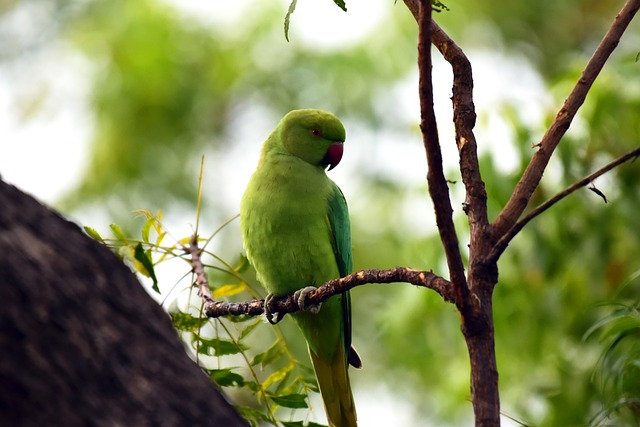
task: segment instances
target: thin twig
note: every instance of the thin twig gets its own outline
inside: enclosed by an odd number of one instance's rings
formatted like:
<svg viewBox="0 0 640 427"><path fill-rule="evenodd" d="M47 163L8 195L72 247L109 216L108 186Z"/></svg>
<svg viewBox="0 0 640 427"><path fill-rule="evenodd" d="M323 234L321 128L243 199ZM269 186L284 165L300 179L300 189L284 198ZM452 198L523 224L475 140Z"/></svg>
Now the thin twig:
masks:
<svg viewBox="0 0 640 427"><path fill-rule="evenodd" d="M389 270L363 270L355 272L342 278L331 280L309 293L306 298L306 305L319 304L327 300L332 296L362 285L375 283L386 284L400 282L408 283L418 286L432 289L442 296L445 301L453 303L454 299L450 282L436 275L430 271L425 271L402 267L397 267ZM205 300L204 313L209 317L218 317L228 315L260 315L264 313L264 300L258 300L236 303L231 303L209 300ZM278 299L273 301L275 312L282 314L291 313L299 310L298 302L293 294Z"/></svg>
<svg viewBox="0 0 640 427"><path fill-rule="evenodd" d="M640 147L632 151L623 155L584 178L571 185L543 203L531 211L517 222L509 231L500 238L491 251L488 256L489 262L496 261L516 234L530 221L544 212L558 202L579 189L588 185L594 180L604 174L616 167L628 161L636 158L640 156Z"/></svg>
<svg viewBox="0 0 640 427"><path fill-rule="evenodd" d="M456 231L452 216L452 209L447 182L444 175L442 158L433 103L432 69L430 49L431 45L431 14L432 8L430 0L422 0L419 9L418 56L420 107L421 111L421 127L427 159L428 169L427 179L430 195L434 205L436 222L445 251L451 280L456 296L456 303L460 308L467 300L468 289Z"/></svg>
<svg viewBox="0 0 640 427"><path fill-rule="evenodd" d="M618 44L622 35L640 7L640 0L628 0L622 8L586 66L580 78L571 92L538 146L539 150L535 153L507 203L494 222L494 229L497 236L505 236L513 227L525 209L541 179L544 171L554 150L569 127L578 110L583 103L593 83L611 54Z"/></svg>
<svg viewBox="0 0 640 427"><path fill-rule="evenodd" d="M205 303L214 301L210 289L208 281L201 258L201 251L198 246L198 237L196 233L194 233L191 238L187 250L191 256L193 270L196 280L196 284L198 287L198 295L203 299Z"/></svg>

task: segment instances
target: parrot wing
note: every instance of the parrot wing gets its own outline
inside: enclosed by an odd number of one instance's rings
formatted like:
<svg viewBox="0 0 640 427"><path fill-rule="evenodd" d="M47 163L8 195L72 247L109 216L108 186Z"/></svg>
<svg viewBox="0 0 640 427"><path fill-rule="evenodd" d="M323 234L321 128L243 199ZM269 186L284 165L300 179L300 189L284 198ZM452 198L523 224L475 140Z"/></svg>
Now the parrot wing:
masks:
<svg viewBox="0 0 640 427"><path fill-rule="evenodd" d="M334 184L333 192L330 195L328 201L328 216L332 234L332 243L341 278L351 273L352 269L352 261L351 240L350 223L347 205L344 195L338 186ZM351 345L352 335L351 312L351 303L350 294L347 290L342 299L343 327L343 337L348 363L356 368L362 368L362 363L360 357Z"/></svg>

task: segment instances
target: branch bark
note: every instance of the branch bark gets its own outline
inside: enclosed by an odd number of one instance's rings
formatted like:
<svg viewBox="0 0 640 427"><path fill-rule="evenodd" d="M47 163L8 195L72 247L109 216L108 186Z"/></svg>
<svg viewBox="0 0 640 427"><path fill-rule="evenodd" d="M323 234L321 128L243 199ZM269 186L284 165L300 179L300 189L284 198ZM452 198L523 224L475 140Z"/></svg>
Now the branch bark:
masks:
<svg viewBox="0 0 640 427"><path fill-rule="evenodd" d="M431 45L432 9L430 0L423 0L418 6L418 52L419 86L422 136L427 158L428 169L427 178L430 195L434 205L437 226L446 256L450 278L456 298L455 302L461 310L465 310L464 305L468 299L468 288L457 235L453 221L453 212L447 182L444 174L442 157L433 103L432 66L430 49Z"/></svg>
<svg viewBox="0 0 640 427"><path fill-rule="evenodd" d="M507 203L494 222L495 233L499 236L506 236L524 211L540 181L551 156L561 139L568 129L579 108L583 103L593 83L611 54L618 44L622 35L640 7L640 0L628 0L624 5L600 43L584 70L580 78L557 114L555 119L538 145L539 150L535 153Z"/></svg>
<svg viewBox="0 0 640 427"><path fill-rule="evenodd" d="M531 211L517 222L513 227L498 240L487 257L490 262L497 261L499 257L504 251L512 239L533 219L538 216L569 195L593 182L597 178L604 174L628 161L633 160L640 156L640 147L630 152L623 155L599 169L595 172L580 180L563 190Z"/></svg>

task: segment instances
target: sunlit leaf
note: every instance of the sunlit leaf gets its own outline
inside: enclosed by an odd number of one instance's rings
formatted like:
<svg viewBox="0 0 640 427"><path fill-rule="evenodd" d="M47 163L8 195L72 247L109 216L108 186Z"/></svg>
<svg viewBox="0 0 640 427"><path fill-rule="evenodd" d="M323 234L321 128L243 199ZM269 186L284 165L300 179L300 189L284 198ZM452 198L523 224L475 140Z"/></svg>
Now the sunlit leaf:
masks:
<svg viewBox="0 0 640 427"><path fill-rule="evenodd" d="M182 331L195 332L202 328L209 320L207 317L199 317L193 316L187 313L181 312L171 312L170 315L173 324L175 328Z"/></svg>
<svg viewBox="0 0 640 427"><path fill-rule="evenodd" d="M102 242L104 242L103 238L100 235L94 228L87 226L83 226L84 230L89 236L95 240Z"/></svg>
<svg viewBox="0 0 640 427"><path fill-rule="evenodd" d="M158 246L159 246L166 235L168 233L164 232L158 232L158 237L155 244Z"/></svg>
<svg viewBox="0 0 640 427"><path fill-rule="evenodd" d="M271 374L264 380L263 384L263 388L267 389L269 387L273 384L277 383L285 379L296 365L290 364L276 371Z"/></svg>
<svg viewBox="0 0 640 427"><path fill-rule="evenodd" d="M242 292L247 289L247 284L244 282L239 282L241 283L223 285L215 289L212 294L213 298L221 298L231 296Z"/></svg>
<svg viewBox="0 0 640 427"><path fill-rule="evenodd" d="M150 241L150 232L152 228L155 221L155 219L153 218L147 218L144 224L143 225L141 232L142 238L144 242L149 243Z"/></svg>
<svg viewBox="0 0 640 427"><path fill-rule="evenodd" d="M127 240L123 231L117 224L110 224L110 226L109 226L117 240L124 242L128 241Z"/></svg>

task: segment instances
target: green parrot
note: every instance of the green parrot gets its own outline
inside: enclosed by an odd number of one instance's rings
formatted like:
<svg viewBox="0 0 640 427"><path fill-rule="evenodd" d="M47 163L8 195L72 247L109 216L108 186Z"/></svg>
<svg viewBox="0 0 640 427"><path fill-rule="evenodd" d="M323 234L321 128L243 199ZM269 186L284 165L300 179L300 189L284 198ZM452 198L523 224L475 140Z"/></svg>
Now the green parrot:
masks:
<svg viewBox="0 0 640 427"><path fill-rule="evenodd" d="M352 268L350 225L346 201L340 189L325 173L326 168L333 169L342 158L345 129L339 119L331 113L319 110L293 110L285 116L263 144L260 160L243 196L240 209L240 224L247 256L257 272L258 279L270 294L267 298L288 295L308 286L319 286L328 281L349 274ZM315 306L292 314L306 339L330 427L356 427L356 413L347 370L349 364L357 368L361 367L360 358L351 346L351 309L349 292L332 297L319 307ZM268 320L272 315L265 309Z"/></svg>

